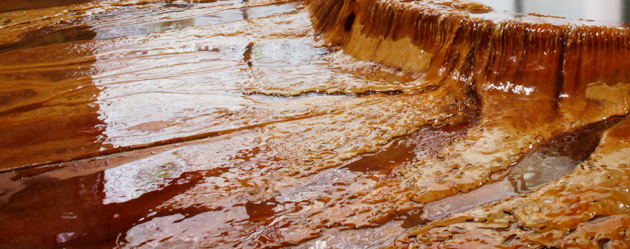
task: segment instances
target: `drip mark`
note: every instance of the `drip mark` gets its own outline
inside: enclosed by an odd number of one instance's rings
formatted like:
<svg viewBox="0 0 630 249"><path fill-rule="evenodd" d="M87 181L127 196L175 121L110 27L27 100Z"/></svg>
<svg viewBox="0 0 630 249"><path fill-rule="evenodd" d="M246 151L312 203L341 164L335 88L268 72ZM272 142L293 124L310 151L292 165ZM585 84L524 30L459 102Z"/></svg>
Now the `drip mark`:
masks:
<svg viewBox="0 0 630 249"><path fill-rule="evenodd" d="M255 43L254 42L250 42L247 46L243 54L243 60L247 63L248 67L252 67L253 65L252 60L251 62L251 57L252 49Z"/></svg>
<svg viewBox="0 0 630 249"><path fill-rule="evenodd" d="M351 31L356 17L354 13L351 13L347 18L345 21L344 25L344 29L346 32L350 32Z"/></svg>

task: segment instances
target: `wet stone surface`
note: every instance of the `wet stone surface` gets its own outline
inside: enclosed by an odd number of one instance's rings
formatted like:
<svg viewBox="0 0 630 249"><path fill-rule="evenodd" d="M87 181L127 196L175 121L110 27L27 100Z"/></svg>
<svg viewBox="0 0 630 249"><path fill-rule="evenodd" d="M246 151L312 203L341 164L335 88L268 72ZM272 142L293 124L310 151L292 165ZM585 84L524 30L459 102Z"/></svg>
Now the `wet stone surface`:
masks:
<svg viewBox="0 0 630 249"><path fill-rule="evenodd" d="M482 245L559 247L620 247L627 245L623 226L630 225L628 187L628 121L625 117L630 109L630 69L623 60L630 50L624 43L630 35L623 27L585 26L548 17L530 16L510 25L504 23L506 16L486 6L465 1L325 0L174 1L140 0L132 1L33 1L0 5L0 166L0 248L378 248L423 247L474 248ZM401 9L410 10L398 15L386 14ZM445 14L446 22L433 18Z"/></svg>

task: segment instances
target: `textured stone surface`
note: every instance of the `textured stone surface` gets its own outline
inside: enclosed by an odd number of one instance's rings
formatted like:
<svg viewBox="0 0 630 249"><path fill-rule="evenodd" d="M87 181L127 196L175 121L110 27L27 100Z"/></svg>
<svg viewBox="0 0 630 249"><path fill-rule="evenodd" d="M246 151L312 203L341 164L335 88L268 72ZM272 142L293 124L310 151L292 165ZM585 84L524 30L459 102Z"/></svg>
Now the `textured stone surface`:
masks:
<svg viewBox="0 0 630 249"><path fill-rule="evenodd" d="M6 247L178 247L269 248L291 246L302 248L425 247L449 248L496 247L627 248L625 227L629 224L627 181L629 122L623 119L630 109L630 47L627 28L547 17L499 15L486 6L466 1L318 0L295 2L262 0L258 1L209 1L198 3L158 1L104 1L0 13L0 151L0 239Z"/></svg>

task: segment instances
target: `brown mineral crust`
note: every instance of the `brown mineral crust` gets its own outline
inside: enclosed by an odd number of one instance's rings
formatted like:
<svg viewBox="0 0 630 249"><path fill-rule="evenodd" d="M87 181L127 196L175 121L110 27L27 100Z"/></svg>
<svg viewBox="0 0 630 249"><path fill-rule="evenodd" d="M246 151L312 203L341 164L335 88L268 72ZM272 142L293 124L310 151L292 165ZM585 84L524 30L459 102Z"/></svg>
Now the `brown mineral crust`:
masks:
<svg viewBox="0 0 630 249"><path fill-rule="evenodd" d="M229 1L202 0L199 2L208 2L213 4L206 5L192 6L189 11L177 11L178 7L169 8L165 0L134 0L130 1L103 1L57 7L0 13L0 30L3 34L0 38L0 52L4 52L19 49L62 43L68 41L60 40L60 36L71 37L75 40L89 40L95 38L94 29L113 28L124 26L130 26L155 22L167 19L175 20L188 18L205 14L212 14L222 10L234 9L290 2L292 0L254 0L239 4Z"/></svg>
<svg viewBox="0 0 630 249"><path fill-rule="evenodd" d="M330 43L342 45L345 52L361 59L373 61L404 69L424 73L426 80L442 82L447 79L458 79L474 86L484 101L484 110L500 112L513 109L508 107L501 110L492 107L495 100L501 104L511 104L501 98L510 98L514 106L531 103L557 106L554 108L519 108L523 111L544 109L552 112L525 116L531 118L541 118L540 122L547 122L555 116L559 105L567 105L569 109L574 107L570 101L574 98L583 99L589 84L601 81L611 86L625 82L630 75L630 62L624 60L630 53L629 32L626 28L588 25L541 23L534 17L517 20L495 20L454 8L437 7L430 1L389 1L369 0L347 1L307 1L312 12L314 25ZM513 87L513 89L502 89L505 94L493 96L496 92L483 95L483 91L498 87ZM400 57L395 53L404 53ZM345 38L337 42L339 37ZM538 120L527 121L534 123Z"/></svg>
<svg viewBox="0 0 630 249"><path fill-rule="evenodd" d="M160 112L150 122L129 117L115 129L110 125L110 135L104 135L104 115L99 113L99 102L123 104L127 101L137 101L137 96L153 94L150 87L153 81L169 80L181 76L162 69L169 66L186 72L182 77L203 80L229 74L219 85L207 86L200 83L194 87L203 87L210 93L245 89L247 94L256 93L287 95L300 95L306 92L314 92L367 94L371 91L384 92L412 92L419 95L401 97L402 101L417 99L416 103L433 103L427 105L428 113L439 113L440 119L416 120L410 132L423 125L438 124L447 117L459 116L474 106L467 89L457 80L437 91L413 74L409 74L376 64L367 64L329 51L314 43L308 22L298 13L289 15L226 23L166 32L144 36L140 35L93 41L76 41L8 52L1 54L0 75L9 91L3 94L0 109L4 123L0 126L0 130L13 131L1 142L9 152L0 157L1 168L10 169L107 154L161 144L193 139L260 126L283 120L301 119L335 111L336 102L355 98L340 95L307 97L312 99L291 101L296 106L275 110L280 103L272 98L253 101L261 95L250 97L230 97L233 104L248 106L238 111L216 110L206 115L195 115L196 109L184 109L185 122L159 116ZM245 61L232 59L247 51L248 44L253 44L249 49L264 49L280 46L299 47L304 58L295 65L274 65L269 58L253 58L262 62L251 67ZM164 97L188 91L175 84L169 84ZM183 58L195 60L203 53L206 59L194 63L179 63ZM106 92L118 90L135 93L127 95L110 95ZM220 12L225 6L213 6L203 10L209 12ZM182 47L172 47L173 39L187 44ZM115 141L118 145L102 144L103 140ZM51 127L61 132L49 133L45 127ZM242 48L246 51L233 54L234 48ZM74 124L77 128L65 129L69 124ZM72 116L64 115L80 108ZM309 105L307 101L314 101L318 106ZM242 40L238 37L246 34L248 39ZM29 142L23 142L24 136L29 136ZM23 156L28 152L35 156ZM156 77L157 72L166 72ZM394 83L386 79L397 79ZM146 106L165 104L153 103Z"/></svg>
<svg viewBox="0 0 630 249"><path fill-rule="evenodd" d="M490 248L536 248L540 247L555 248L627 248L630 244L630 234L628 229L630 220L630 174L628 162L630 161L630 119L626 119L605 133L597 149L588 160L579 165L574 172L526 196L504 200L498 203L478 208L435 222L411 232L395 243L396 247L415 248L470 248L478 246Z"/></svg>
<svg viewBox="0 0 630 249"><path fill-rule="evenodd" d="M393 137L412 133L428 121L421 121L422 117L440 118L429 114L437 99L423 100L422 95L394 96L397 100L392 102L378 100L381 96L377 98L369 97L372 101L348 108L346 112L335 113L323 119L321 117L275 125L250 136L261 137L265 148L275 148L271 151L262 148L255 158L233 166L233 172L240 172L244 175L248 168L258 165L267 165L259 174L255 173L240 177L240 181L218 184L210 180L165 203L159 210L173 208L187 208L193 206L210 210L220 209L231 210L235 204L246 201L253 202L260 200L281 200L285 198L277 193L290 192L311 176L321 172L326 169L342 165L344 161L369 152L383 145ZM408 189L401 188L400 183L400 177L388 177L378 181L374 177L358 178L351 183L335 185L340 189L346 189L350 192L338 194L330 192L329 197L315 200L302 201L295 207L291 204L292 200L278 201L281 206L292 207L288 210L270 215L262 226L260 222L244 223L239 231L233 231L223 239L225 243L233 243L248 234L256 234L248 246L261 247L272 247L298 243L318 237L322 229L339 227L356 229L381 225L394 217L402 215L408 211L421 208L419 204L407 201ZM301 232L291 236L282 235L269 242L266 238L284 230ZM459 122L459 118L453 118L439 123ZM208 202L207 192L212 194L214 201ZM443 96L458 96L451 92L445 92ZM398 120L395 124L385 120ZM291 134L302 134L299 136L288 136ZM171 240L179 240L179 235ZM337 134L329 136L323 134Z"/></svg>
<svg viewBox="0 0 630 249"><path fill-rule="evenodd" d="M529 17L518 20L491 19L491 15L476 14L457 4L444 4L437 1L400 1L382 0L326 1L306 1L312 14L314 26L329 43L341 46L345 52L361 60L367 60L423 74L421 79L436 85L447 84L451 81L459 81L461 85L471 89L471 98L479 98L481 117L480 126L470 131L468 137L448 148L440 158L431 158L409 169L407 174L410 179L417 179L418 192L412 199L423 203L439 199L460 192L467 192L493 180L492 175L504 171L529 150L556 135L614 116L625 115L630 108L630 86L627 80L630 75L630 62L624 59L630 55L628 39L630 31L620 27L608 27L592 25L578 25L567 21L543 22L554 18ZM434 178L442 179L435 184Z"/></svg>
<svg viewBox="0 0 630 249"><path fill-rule="evenodd" d="M431 1L393 1L389 0L323 1L307 1L312 12L314 26L332 44L342 45L345 52L358 58L425 74L425 81L443 82L448 79L460 80L474 87L482 101L485 119L506 118L514 126L525 124L538 125L551 122L563 116L572 116L579 112L587 123L591 122L588 117L592 112L607 115L617 115L620 113L605 113L594 100L585 98L589 84L601 81L611 86L626 82L630 74L630 62L624 59L630 55L629 31L625 28L588 25L540 23L536 16L519 20L494 20L488 17L473 14L459 8L437 5ZM565 124L582 120L572 117L561 122Z"/></svg>
<svg viewBox="0 0 630 249"><path fill-rule="evenodd" d="M538 22L546 19L526 18L520 21L491 19L486 6L464 1L306 1L315 17L313 23L333 47L329 49L314 41L308 22L297 13L146 34L127 34L122 38L86 41L79 36L31 49L25 42L28 31L54 32L95 25L94 30L152 22L164 17L175 19L234 10L246 12L243 7L281 2L262 0L240 4L219 2L170 13L154 1L93 4L28 12L18 26L6 26L15 35L0 42L7 53L0 54L0 77L9 87L0 95L1 131L12 136L0 142L6 155L0 157L0 167L7 169L98 156L43 169L9 172L3 177L2 218L18 225L1 233L7 245L19 246L26 239L41 247L67 223L48 224L41 229L30 224L45 219L55 220L71 206L77 206L81 215L96 213L80 220L82 237L68 246L86 243L132 247L146 248L165 246L263 248L297 245L307 240L346 229L361 234L364 228L396 227L390 237L401 235L400 219L415 225L424 204L467 192L504 178L523 155L559 134L629 112L627 61L616 62L628 54L625 29ZM627 122L609 131L590 161L594 169L581 169L528 197L512 199L436 222L397 241L397 246L438 246L437 241L452 238L466 240L465 248L498 245L557 245L563 238L566 244L622 246L627 219L626 172L609 165L628 163L628 149L616 145L629 135ZM416 147L433 151L429 155L400 164L394 155L385 155L386 161L367 166L354 162L380 155L385 146L408 136L439 140L438 145ZM85 200L83 194L47 209L68 191L81 193L84 184L97 187L87 209L78 204ZM470 122L474 125L460 127L455 139L445 139L422 131ZM14 17L0 14L0 23ZM26 22L39 14L44 19Z"/></svg>
<svg viewBox="0 0 630 249"><path fill-rule="evenodd" d="M282 80L283 85L305 85L303 89L347 89L351 92L360 93L366 89L382 89L384 84L394 92L402 88L382 80L393 73L384 72L380 80L373 77L356 77L352 72L368 66L355 61L331 59L322 63L321 57L326 56L328 49L315 46L308 22L298 13L287 15L226 23L180 31L174 31L148 36L135 36L96 41L77 41L9 52L1 54L0 73L5 89L0 95L1 130L5 135L1 143L5 151L0 158L0 168L9 169L113 153L153 145L200 138L286 121L314 117L328 113L334 113L370 102L385 107L384 99L396 101L399 107L420 114L421 109L413 110L409 108L426 102L426 112L439 114L423 121L409 119L404 126L413 124L415 128L394 135L401 136L424 125L438 123L460 113L468 104L464 101L454 105L454 100L466 98L460 87L445 88L438 93L400 97L387 95L356 97L339 95L302 96L286 100L258 95L232 96L224 91L239 91L243 82L260 92L270 92L264 83L280 81L277 76L300 72L305 74ZM224 108L213 109L212 102L203 101L210 109L201 116L199 107L183 109L168 107L145 118L150 120L133 118L146 115L141 107L162 106L166 105L160 99L188 93L190 87L204 89L203 95L187 96L187 102L197 98L191 96L221 94L235 106L246 106L235 111ZM250 42L263 50L280 46L298 47L305 58L294 65L259 64L249 68L240 57ZM113 104L123 104L122 109L132 109L143 114L129 116L106 136L103 129L106 112L99 113L99 102ZM155 94L154 83L163 81L165 87L154 103L137 103L139 96ZM228 74L217 84L209 86L203 82ZM196 84L181 85L179 78L201 81ZM353 69L337 73L336 65L341 63ZM306 81L312 75L328 75L321 81ZM103 140L121 142L124 146L102 145ZM173 47L172 39L185 43L185 47ZM279 87L284 95L292 95L286 87ZM108 94L119 90L132 94ZM378 66L371 65L369 70L380 70ZM239 39L241 34L247 34L247 39ZM403 81L414 77L401 76ZM186 73L172 73L176 69ZM255 58L264 62L268 58ZM50 129L59 130L50 134ZM375 119L366 122L377 123Z"/></svg>
<svg viewBox="0 0 630 249"><path fill-rule="evenodd" d="M479 126L470 130L466 137L445 148L441 154L410 166L402 170L407 183L399 185L417 190L408 192L409 198L420 203L435 201L461 192L467 192L500 178L508 168L520 159L525 152L559 134L611 117L627 115L630 106L629 89L630 63L626 59L630 53L628 39L630 32L626 28L576 24L564 21L542 22L550 18L530 17L519 20L496 20L450 4L437 4L432 1L387 1L369 0L347 1L307 1L312 14L314 26L329 43L341 46L345 52L361 60L367 60L423 74L422 79L437 85L452 81L461 81L460 85L474 89L472 96L479 96L481 119ZM478 246L495 241L500 231L478 229L465 234L471 241L479 237ZM591 217L558 224L563 229L588 221ZM418 231L417 236L429 240L441 238L438 231L429 235ZM587 193L572 193L568 204ZM505 229L510 227L492 223L487 228ZM603 179L617 172L611 169L597 179ZM461 231L468 231L471 224L461 223ZM467 244L464 248L473 248L476 244ZM576 170L576 181L582 180ZM572 217L568 213L559 217Z"/></svg>
<svg viewBox="0 0 630 249"><path fill-rule="evenodd" d="M304 70L297 72L279 72L270 68L257 68L253 71L257 77L265 77L270 79L265 81L247 81L242 89L248 94L258 94L288 96L298 96L313 93L340 94L364 94L372 92L387 93L426 93L436 89L436 85L421 79L420 74L402 71L398 68L390 67L367 61L360 61L344 53L340 50L327 55L320 63L330 65L331 70L324 72L320 70L308 70L311 68L301 68ZM286 80L295 77L300 77L306 75L314 80L309 82ZM371 84L361 84L365 80ZM274 83L268 82L273 79L277 79Z"/></svg>
<svg viewBox="0 0 630 249"><path fill-rule="evenodd" d="M158 237L163 234L151 234L152 227L182 229L180 233L159 238L162 244L178 244L192 237L200 239L196 246L270 247L295 244L314 238L327 228L379 226L392 218L420 208L420 204L406 201L407 189L399 189L400 175L384 184L389 175L376 177L368 173L353 173L338 168L366 153L375 153L394 140L426 128L467 122L474 100L458 80L437 88L424 89L411 83L408 89L421 89L412 93L401 93L406 87L387 83L392 93L370 93L368 89L381 90L387 76L399 75L401 81L414 80L417 76L396 72L390 68L334 56L323 64L320 59L329 51L313 44L309 23L298 12L289 14L166 32L95 41L70 41L60 44L0 53L0 77L12 91L4 95L1 131L8 135L0 143L6 153L0 156L1 165L6 170L54 161L75 161L79 166L64 163L63 171L72 169L77 175L59 178L60 188L46 189L52 197L41 203L38 195L29 194L32 188L6 180L6 199L16 200L4 206L3 219L21 222L18 228L1 233L7 245L17 245L25 238L50 238L50 234L65 224L52 224L42 229L28 226L31 220L55 216L69 206L57 206L35 216L29 214L54 201L64 191L74 191L76 178L99 182L105 177L110 184L138 184L142 191L156 191L130 203L143 202L142 207L133 208L122 214L120 221L110 219L114 211L125 209L126 197L137 199L120 188L107 188L97 184L102 192L114 192L111 200L101 195L93 204L102 207L101 218L85 221L86 238L102 233L102 238L92 243L108 243L121 232L131 247L145 243L143 233ZM294 71L341 76L322 83L357 94L341 95L314 94L289 98L240 93L239 88L244 81L259 92L267 92L265 81L280 85L271 72L287 75ZM335 182L330 190L299 202L285 196L300 195L300 186L327 173L336 177L338 170L342 177L358 175L350 182ZM297 43L301 55L311 55L295 65L277 64L265 54L267 47L270 51L279 44L290 49ZM201 226L191 229L170 219L186 211L193 222L200 217L218 217L223 221L219 227ZM283 79L287 85L303 84L305 90L322 84L304 76ZM158 187L141 181L163 171L173 174L156 182L166 184ZM134 160L117 163L115 152L131 153ZM231 109L214 105L214 96L221 96L220 101L229 102ZM81 168L93 160L100 162L99 170ZM365 75L354 77L356 72L381 71L383 76ZM263 52L247 59L245 53L257 47ZM278 87L282 96L295 95L287 87ZM183 110L179 107L199 100L198 105ZM145 222L126 222L147 215ZM156 217L143 213L150 209L160 214ZM40 179L57 177L55 170ZM222 76L220 83L205 84ZM250 213L247 219L242 219L245 208ZM46 241L33 241L33 245L45 245ZM85 114L89 122L77 122ZM167 144L183 142L181 148ZM110 228L103 231L97 229L104 224ZM73 197L67 203L78 201L81 197ZM348 70L336 71L341 64ZM22 141L26 133L31 141ZM76 160L97 155L94 159ZM173 39L183 44L172 45ZM278 211L269 211L275 204ZM18 232L29 236L14 236Z"/></svg>

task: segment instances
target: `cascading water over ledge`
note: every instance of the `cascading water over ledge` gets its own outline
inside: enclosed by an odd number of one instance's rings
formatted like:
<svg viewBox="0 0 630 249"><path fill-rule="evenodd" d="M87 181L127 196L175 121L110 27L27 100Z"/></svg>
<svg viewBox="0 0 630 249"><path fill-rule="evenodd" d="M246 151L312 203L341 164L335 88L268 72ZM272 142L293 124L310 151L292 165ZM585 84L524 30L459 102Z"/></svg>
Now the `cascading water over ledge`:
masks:
<svg viewBox="0 0 630 249"><path fill-rule="evenodd" d="M407 193L410 199L423 204L460 193L468 192L493 181L522 158L523 153L547 141L561 133L570 132L586 125L627 114L630 107L630 31L622 25L604 25L600 23L543 16L518 16L493 12L491 7L471 1L416 1L368 0L327 1L307 0L315 28L329 44L339 46L347 53L359 59L377 62L409 72L419 73L426 84L467 89L464 98L474 99L480 114L478 126L470 130L466 137L445 148L440 156L415 163L402 172L407 180L405 187L416 189L415 193ZM552 212L553 207L512 216L506 224L507 231L530 231L515 235L506 234L505 241L497 239L499 245L517 247L529 244L549 247L575 245L568 241L564 245L556 241L577 228L590 226L585 223L593 213L608 213L607 209L581 209L573 203L558 204L554 200L555 205L571 207L575 215L573 223L561 223L566 217L553 215L537 221L532 217L538 212ZM467 248L496 243L493 239L473 239L483 234L496 237L491 228L504 229L496 220L453 218L442 222L437 222L402 239L398 246L444 246L450 248ZM616 153L617 158L592 156L585 165L610 160L627 163L630 158L623 153ZM547 196L551 199L555 194L539 190L530 197L518 198L510 202L517 210L534 196ZM601 147L606 148L618 146L619 152L624 150L623 144L616 141L629 138L620 137L611 140L603 139ZM609 233L588 230L583 234L596 233L607 241L624 244ZM495 209L479 209L468 212L481 217L494 215ZM571 183L580 178L578 170L565 178ZM626 187L622 180L614 187L619 191ZM626 173L612 169L608 173L621 176ZM528 240L533 236L539 236L535 243ZM627 129L623 124L611 130ZM550 186L564 185L562 180ZM615 205L613 200L608 200L606 205ZM534 225L530 222L540 222L546 225ZM437 233L453 234L446 237ZM602 154L599 149L594 155ZM547 240L543 236L555 238Z"/></svg>
<svg viewBox="0 0 630 249"><path fill-rule="evenodd" d="M475 248L480 247L533 248L626 248L630 208L628 163L630 93L628 28L620 24L504 12L479 3L464 1L308 0L304 2L281 0L168 1L160 0L108 1L50 1L6 8L0 17L0 184L0 247L154 248L159 247L213 248Z"/></svg>

